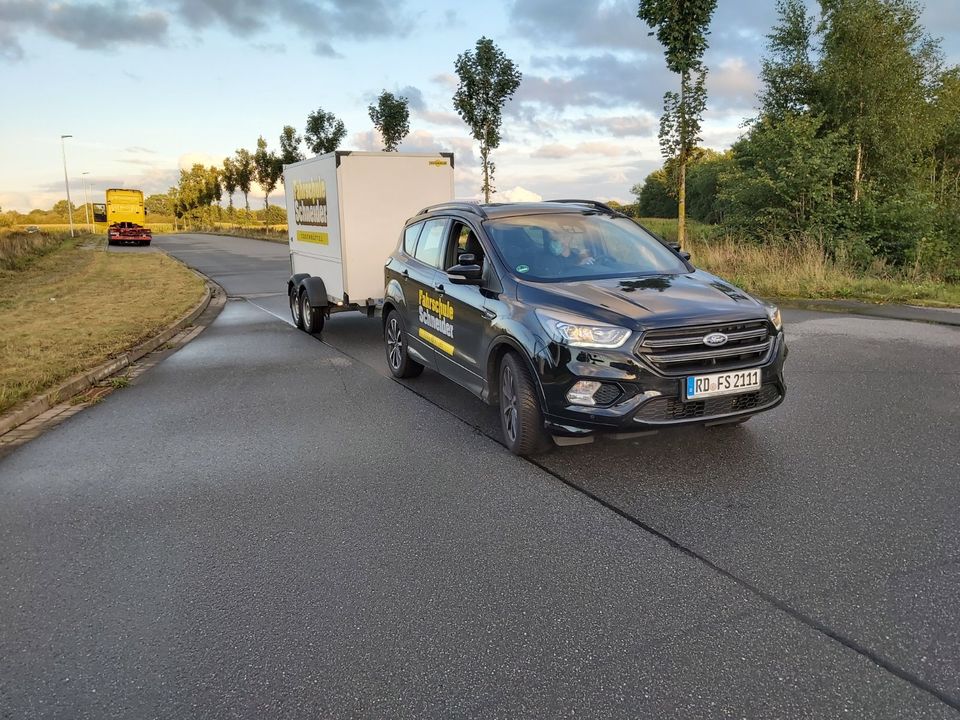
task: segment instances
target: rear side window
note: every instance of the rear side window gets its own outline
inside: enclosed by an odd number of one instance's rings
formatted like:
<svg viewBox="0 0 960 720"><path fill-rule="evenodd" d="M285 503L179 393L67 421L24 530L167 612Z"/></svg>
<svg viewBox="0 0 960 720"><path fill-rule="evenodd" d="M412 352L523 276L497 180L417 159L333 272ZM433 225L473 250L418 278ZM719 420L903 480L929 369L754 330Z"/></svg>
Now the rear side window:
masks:
<svg viewBox="0 0 960 720"><path fill-rule="evenodd" d="M414 254L417 241L424 223L416 223L416 224L409 226L404 232L403 248L406 253L412 256Z"/></svg>
<svg viewBox="0 0 960 720"><path fill-rule="evenodd" d="M435 219L424 222L414 256L417 260L434 267L439 267L443 247L446 224L446 219Z"/></svg>

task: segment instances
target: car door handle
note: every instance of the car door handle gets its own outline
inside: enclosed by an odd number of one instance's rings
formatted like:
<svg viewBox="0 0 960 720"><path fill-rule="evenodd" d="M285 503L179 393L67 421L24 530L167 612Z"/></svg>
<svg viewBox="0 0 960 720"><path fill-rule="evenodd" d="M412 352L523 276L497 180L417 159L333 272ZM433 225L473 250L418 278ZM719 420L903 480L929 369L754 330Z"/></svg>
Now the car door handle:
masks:
<svg viewBox="0 0 960 720"><path fill-rule="evenodd" d="M444 293L444 285L441 283L434 285L434 290L439 293Z"/></svg>
<svg viewBox="0 0 960 720"><path fill-rule="evenodd" d="M402 272L403 277L405 278L409 278L409 271L408 269L404 269Z"/></svg>

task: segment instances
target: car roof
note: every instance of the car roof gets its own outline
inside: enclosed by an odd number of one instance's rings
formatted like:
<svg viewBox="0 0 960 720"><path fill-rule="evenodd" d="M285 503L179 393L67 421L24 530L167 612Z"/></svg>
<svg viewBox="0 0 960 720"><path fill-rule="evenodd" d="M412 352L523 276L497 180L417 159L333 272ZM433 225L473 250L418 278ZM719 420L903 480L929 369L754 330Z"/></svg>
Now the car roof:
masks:
<svg viewBox="0 0 960 720"><path fill-rule="evenodd" d="M570 214L588 212L600 212L619 216L620 213L599 202L583 200L558 201L497 203L482 203L462 201L455 201L426 207L416 215L407 220L407 224L439 215L462 214L478 216L478 219L492 219L528 215L557 214Z"/></svg>

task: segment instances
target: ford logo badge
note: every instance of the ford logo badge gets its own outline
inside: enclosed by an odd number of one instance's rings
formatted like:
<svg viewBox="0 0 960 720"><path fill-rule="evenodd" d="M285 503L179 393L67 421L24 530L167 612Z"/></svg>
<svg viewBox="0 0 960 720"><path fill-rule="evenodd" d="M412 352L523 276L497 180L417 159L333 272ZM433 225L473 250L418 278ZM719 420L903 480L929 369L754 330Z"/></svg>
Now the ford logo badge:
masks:
<svg viewBox="0 0 960 720"><path fill-rule="evenodd" d="M703 337L702 342L706 345L712 347L719 347L727 343L729 337L725 334L720 332L714 332L716 333L711 333Z"/></svg>

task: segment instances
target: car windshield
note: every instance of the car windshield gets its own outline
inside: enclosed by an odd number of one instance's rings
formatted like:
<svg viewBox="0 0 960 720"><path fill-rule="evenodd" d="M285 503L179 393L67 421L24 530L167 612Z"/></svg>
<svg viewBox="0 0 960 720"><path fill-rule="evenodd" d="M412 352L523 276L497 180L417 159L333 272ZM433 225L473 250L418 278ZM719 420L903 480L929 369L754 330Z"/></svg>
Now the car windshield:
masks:
<svg viewBox="0 0 960 720"><path fill-rule="evenodd" d="M626 218L588 212L583 214L564 213L520 216L487 221L485 225L489 236L503 260L517 276L537 281L578 280L603 277L614 277L659 274L681 274L689 271L683 262L669 249L642 228Z"/></svg>

